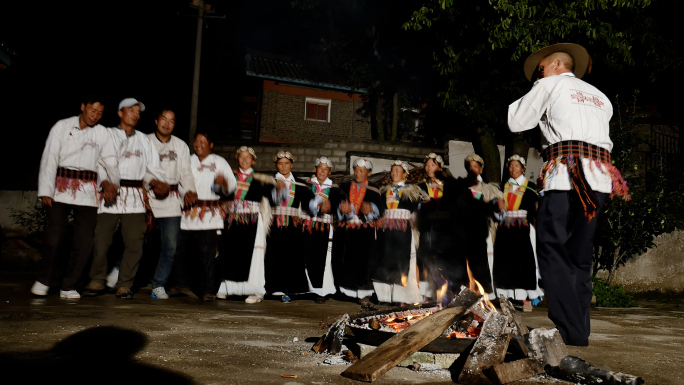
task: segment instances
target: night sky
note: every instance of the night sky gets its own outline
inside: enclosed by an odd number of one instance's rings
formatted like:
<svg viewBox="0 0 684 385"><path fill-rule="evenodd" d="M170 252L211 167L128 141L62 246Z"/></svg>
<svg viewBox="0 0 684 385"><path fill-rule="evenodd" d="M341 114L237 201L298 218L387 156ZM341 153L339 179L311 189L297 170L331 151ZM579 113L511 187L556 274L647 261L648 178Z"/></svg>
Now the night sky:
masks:
<svg viewBox="0 0 684 385"><path fill-rule="evenodd" d="M0 189L36 189L40 157L50 128L58 120L79 114L81 98L89 92L98 92L106 98L105 117L99 122L107 127L118 124L116 112L119 100L133 96L147 105L137 129L146 133L154 131L155 110L168 106L177 112L176 134L183 139L187 138L191 102L196 30L196 10L189 7L191 0L122 0L30 2L13 0L0 2L0 40L14 49L18 55L10 67L0 71L0 117L3 130L0 151L3 170L0 180ZM247 83L244 73L245 49L249 49L297 58L309 52L312 35L307 29L307 20L291 9L290 0L208 0L215 10L214 16L225 16L225 19L206 19L203 38L198 128L215 132L235 127L239 121L238 105ZM675 71L658 88L642 89L642 101L651 99L679 115L679 100L668 96L674 84L682 85L682 71ZM611 74L595 62L595 73L589 77L601 88L598 80L609 81L628 89L647 78L644 72L598 76ZM668 21L665 25L677 25Z"/></svg>
<svg viewBox="0 0 684 385"><path fill-rule="evenodd" d="M101 93L106 101L104 116L100 123L106 126L118 125L116 111L119 101L126 97L134 97L146 104L147 109L136 128L147 133L154 131L154 111L165 106L175 109L177 114L176 134L184 140L187 136L191 103L197 19L196 10L189 7L191 0L103 0L105 1L13 2L3 1L0 7L0 40L18 52L15 63L0 72L0 114L3 130L1 157L3 168L0 189L36 189L39 162L49 130L56 121L79 114L81 98L89 92ZM238 1L210 1L215 10L214 16L225 16L225 19L206 19L203 36L198 128L218 130L236 123L235 113L228 113L232 104L241 97L239 90L244 82L244 55L247 48L282 54L290 52L295 54L306 47L297 37L303 36L301 19L286 16L292 12L289 0L242 0Z"/></svg>

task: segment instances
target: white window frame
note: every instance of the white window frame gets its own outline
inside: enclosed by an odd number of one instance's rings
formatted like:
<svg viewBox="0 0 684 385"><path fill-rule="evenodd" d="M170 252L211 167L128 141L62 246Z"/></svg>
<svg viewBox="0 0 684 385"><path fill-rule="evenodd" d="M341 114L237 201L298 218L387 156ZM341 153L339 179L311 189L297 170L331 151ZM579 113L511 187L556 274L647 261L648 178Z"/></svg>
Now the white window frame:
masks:
<svg viewBox="0 0 684 385"><path fill-rule="evenodd" d="M305 102L304 121L312 121L323 122L325 121L316 119L311 119L307 118L307 106L309 103L321 105L327 105L328 109L327 114L327 119L325 122L330 123L331 109L331 99L325 99L306 97Z"/></svg>

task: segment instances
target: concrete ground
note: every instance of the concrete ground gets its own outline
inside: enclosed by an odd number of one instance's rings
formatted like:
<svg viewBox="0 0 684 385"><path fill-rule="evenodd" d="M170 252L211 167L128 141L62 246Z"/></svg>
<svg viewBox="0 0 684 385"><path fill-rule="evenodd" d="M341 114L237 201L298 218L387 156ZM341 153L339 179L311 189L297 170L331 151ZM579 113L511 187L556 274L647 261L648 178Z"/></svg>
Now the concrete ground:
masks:
<svg viewBox="0 0 684 385"><path fill-rule="evenodd" d="M343 314L360 312L360 306L352 302L332 300L321 306L308 299L285 304L273 299L251 306L238 299L204 304L192 297L174 298L166 301L150 299L150 287L141 289L134 300L117 299L112 294L73 301L61 300L54 294L44 299L34 298L29 292L32 274L0 272L0 371L3 379L20 378L11 383L130 384L358 384L339 375L347 366L322 364L330 356L313 354L310 350L314 340L325 332L325 326ZM666 299L639 300L639 308L623 309L597 308L592 311L592 332L589 348L569 347L569 352L602 369L624 372L642 377L646 384L684 384L684 299L671 297ZM428 384L453 383L449 378L395 367L378 380L375 384ZM530 313L521 313L524 320L529 327L552 327L543 304ZM538 377L518 384L563 383L550 378ZM284 374L297 375L297 379L282 378Z"/></svg>

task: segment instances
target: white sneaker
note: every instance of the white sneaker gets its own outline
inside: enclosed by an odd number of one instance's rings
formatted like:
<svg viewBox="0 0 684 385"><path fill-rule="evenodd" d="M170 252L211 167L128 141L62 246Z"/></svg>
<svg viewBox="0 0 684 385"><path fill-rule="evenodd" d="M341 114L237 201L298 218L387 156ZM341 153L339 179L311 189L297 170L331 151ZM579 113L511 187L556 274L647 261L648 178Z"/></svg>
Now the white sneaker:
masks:
<svg viewBox="0 0 684 385"><path fill-rule="evenodd" d="M47 296L49 288L49 287L43 284L38 281L36 281L33 285L31 289L31 293L37 296Z"/></svg>
<svg viewBox="0 0 684 385"><path fill-rule="evenodd" d="M112 289L116 287L116 284L118 280L119 273L119 269L118 267L114 267L110 273L108 275L106 279L106 286Z"/></svg>
<svg viewBox="0 0 684 385"><path fill-rule="evenodd" d="M165 291L164 287L157 287L152 290L151 298L156 299L160 299L164 300L169 298L169 297Z"/></svg>
<svg viewBox="0 0 684 385"><path fill-rule="evenodd" d="M249 304L253 304L258 303L262 301L264 297L264 295L249 295L245 300L245 302Z"/></svg>
<svg viewBox="0 0 684 385"><path fill-rule="evenodd" d="M65 299L80 299L81 297L79 293L75 290L71 290L67 291L60 290L60 298Z"/></svg>

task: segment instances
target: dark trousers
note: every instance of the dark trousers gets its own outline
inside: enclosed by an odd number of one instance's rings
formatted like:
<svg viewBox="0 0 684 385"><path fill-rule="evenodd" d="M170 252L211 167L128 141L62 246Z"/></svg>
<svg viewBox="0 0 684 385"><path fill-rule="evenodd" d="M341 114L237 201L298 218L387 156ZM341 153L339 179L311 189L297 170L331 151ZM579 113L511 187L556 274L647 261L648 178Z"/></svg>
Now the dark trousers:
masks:
<svg viewBox="0 0 684 385"><path fill-rule="evenodd" d="M577 196L575 192L557 191L547 192L540 200L537 221L537 253L540 272L543 281L549 316L556 326L566 344L577 346L587 346L590 332L590 317L589 313L592 295L591 273L593 242L598 218L608 198L607 193L596 193L600 207L595 217L589 222L582 211L582 207L574 202Z"/></svg>
<svg viewBox="0 0 684 385"><path fill-rule="evenodd" d="M93 246L93 233L97 219L97 207L73 205L53 201L52 207L47 207L47 224L45 238L45 252L43 261L44 265L42 271L38 277L38 281L47 286L51 286L61 279L60 289L65 291L74 290L90 257ZM74 234L69 255L63 277L58 277L64 259L61 252L68 231L68 215L73 210L74 220Z"/></svg>
<svg viewBox="0 0 684 385"><path fill-rule="evenodd" d="M177 251L177 247L180 230L180 217L167 217L163 218L155 218L159 229L161 240L161 250L154 276L151 281L153 288L161 287L165 286L172 270L175 255Z"/></svg>
<svg viewBox="0 0 684 385"><path fill-rule="evenodd" d="M147 229L144 213L126 214L116 214L102 213L97 215L97 224L95 228L94 238L93 261L90 272L91 281L104 283L107 276L108 260L107 255L113 240L113 236L120 222L121 228L124 247L124 251L119 270L119 277L116 286L131 288L142 257L144 238Z"/></svg>
<svg viewBox="0 0 684 385"><path fill-rule="evenodd" d="M193 267L199 266L200 270L199 275L199 290L202 295L209 294L214 295L218 292L219 284L217 276L217 230L181 230L179 239L178 248L173 268L174 283L178 286L185 287L190 287L188 273L194 271Z"/></svg>

